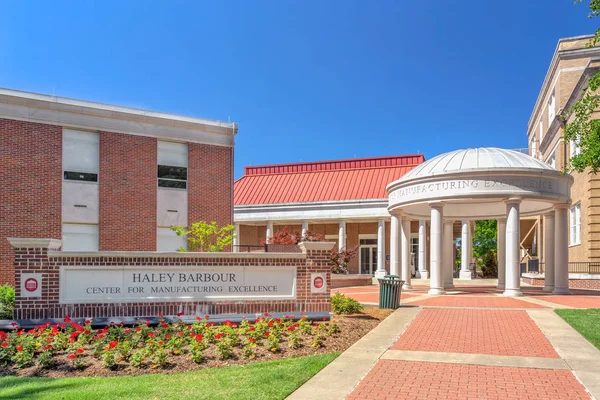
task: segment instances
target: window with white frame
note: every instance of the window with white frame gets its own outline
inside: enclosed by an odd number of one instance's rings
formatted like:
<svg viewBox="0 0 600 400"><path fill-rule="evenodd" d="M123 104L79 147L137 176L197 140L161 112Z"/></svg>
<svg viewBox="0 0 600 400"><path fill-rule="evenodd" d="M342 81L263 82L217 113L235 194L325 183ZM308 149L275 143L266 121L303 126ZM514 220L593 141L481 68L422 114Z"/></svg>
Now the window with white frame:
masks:
<svg viewBox="0 0 600 400"><path fill-rule="evenodd" d="M64 129L63 134L63 176L64 180L73 181L98 182L99 162L99 134L92 132Z"/></svg>
<svg viewBox="0 0 600 400"><path fill-rule="evenodd" d="M554 90L553 90L550 98L548 104L548 116L549 126L551 123L555 116L555 94Z"/></svg>
<svg viewBox="0 0 600 400"><path fill-rule="evenodd" d="M579 203L570 208L570 245L579 245L581 242L581 204Z"/></svg>
<svg viewBox="0 0 600 400"><path fill-rule="evenodd" d="M531 153L530 155L535 158L537 158L537 143L535 139L535 138L531 141L530 148Z"/></svg>
<svg viewBox="0 0 600 400"><path fill-rule="evenodd" d="M547 160L546 163L550 165L553 169L556 169L556 162L555 151L553 151L551 155Z"/></svg>
<svg viewBox="0 0 600 400"><path fill-rule="evenodd" d="M158 144L158 187L177 189L187 189L188 149L187 144L159 141Z"/></svg>
<svg viewBox="0 0 600 400"><path fill-rule="evenodd" d="M542 141L544 134L543 126L543 122L541 118L540 117L539 126L539 131L540 141Z"/></svg>
<svg viewBox="0 0 600 400"><path fill-rule="evenodd" d="M581 152L580 146L579 145L576 140L571 139L570 142L569 149L570 147L570 156L571 158L580 154Z"/></svg>

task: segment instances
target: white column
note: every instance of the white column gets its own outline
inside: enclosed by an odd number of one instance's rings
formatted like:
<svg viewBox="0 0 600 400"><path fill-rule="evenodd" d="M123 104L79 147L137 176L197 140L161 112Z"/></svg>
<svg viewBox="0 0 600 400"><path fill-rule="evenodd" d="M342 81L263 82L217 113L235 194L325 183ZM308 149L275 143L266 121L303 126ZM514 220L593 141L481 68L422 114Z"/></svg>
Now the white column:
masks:
<svg viewBox="0 0 600 400"><path fill-rule="evenodd" d="M431 212L430 241L430 289L428 293L431 295L441 295L445 294L443 283L442 264L443 260L442 253L442 238L443 234L442 229L443 211L444 203L430 203Z"/></svg>
<svg viewBox="0 0 600 400"><path fill-rule="evenodd" d="M404 216L401 221L401 262L402 274L401 278L404 282L403 289L412 289L411 280L411 275L412 275L410 259L411 255L410 248L410 233L411 221Z"/></svg>
<svg viewBox="0 0 600 400"><path fill-rule="evenodd" d="M471 279L472 277L470 267L470 263L472 256L472 240L470 226L470 221L466 220L462 220L461 241L461 262L460 279Z"/></svg>
<svg viewBox="0 0 600 400"><path fill-rule="evenodd" d="M339 251L341 251L346 248L346 222L342 220L339 221L338 241Z"/></svg>
<svg viewBox="0 0 600 400"><path fill-rule="evenodd" d="M234 232L233 245L232 252L238 252L240 251L239 247L240 241L240 225L238 224L234 224Z"/></svg>
<svg viewBox="0 0 600 400"><path fill-rule="evenodd" d="M302 237L305 237L307 235L308 229L308 222L306 221L302 221L302 225L301 232Z"/></svg>
<svg viewBox="0 0 600 400"><path fill-rule="evenodd" d="M385 269L385 219L378 219L377 244L377 269L375 273L375 278L383 278L387 273Z"/></svg>
<svg viewBox="0 0 600 400"><path fill-rule="evenodd" d="M545 239L544 254L544 266L545 282L543 290L551 293L555 287L555 260L554 256L555 248L555 218L554 211L545 215L544 222L544 235Z"/></svg>
<svg viewBox="0 0 600 400"><path fill-rule="evenodd" d="M266 237L265 242L268 243L269 243L270 239L273 235L273 223L270 221L267 222L266 231Z"/></svg>
<svg viewBox="0 0 600 400"><path fill-rule="evenodd" d="M498 280L497 289L505 290L506 274L506 219L502 218L497 220L497 240L498 276Z"/></svg>
<svg viewBox="0 0 600 400"><path fill-rule="evenodd" d="M506 278L504 296L521 296L520 283L520 207L521 199L511 199L506 201L507 213L506 236Z"/></svg>
<svg viewBox="0 0 600 400"><path fill-rule="evenodd" d="M390 274L400 276L400 223L400 219L398 215L392 213L391 218L390 243Z"/></svg>
<svg viewBox="0 0 600 400"><path fill-rule="evenodd" d="M426 240L426 220L419 220L418 247L418 270L416 274L417 278L426 279L428 278L428 272L426 266L427 245Z"/></svg>
<svg viewBox="0 0 600 400"><path fill-rule="evenodd" d="M568 222L568 210L569 206L566 204L557 204L555 207L554 254L554 265L555 273L553 294L558 294L562 295L567 294L571 294L569 287L568 258L568 233L569 229Z"/></svg>
<svg viewBox="0 0 600 400"><path fill-rule="evenodd" d="M454 288L453 281L453 275L454 267L452 264L454 258L453 255L453 221L444 221L443 228L443 271L444 289L450 289Z"/></svg>

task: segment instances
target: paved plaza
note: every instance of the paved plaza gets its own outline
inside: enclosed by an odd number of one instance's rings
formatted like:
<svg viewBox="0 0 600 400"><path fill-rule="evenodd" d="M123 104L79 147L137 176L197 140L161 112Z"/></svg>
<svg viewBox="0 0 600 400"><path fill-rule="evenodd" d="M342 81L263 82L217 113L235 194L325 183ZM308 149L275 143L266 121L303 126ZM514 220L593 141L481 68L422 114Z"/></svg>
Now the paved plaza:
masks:
<svg viewBox="0 0 600 400"><path fill-rule="evenodd" d="M545 293L539 287L522 286L524 297L510 298L502 296L502 290L495 289L494 282L484 280L467 282L455 280L455 287L444 296L427 296L428 286L419 281L413 282L414 288L403 292L400 308L373 330L293 394L290 399L326 398L331 399L579 399L600 398L600 352L558 316L554 312L554 308L589 308L600 307L600 291L573 289L573 296L558 296ZM335 289L368 305L377 303L379 294L378 286Z"/></svg>

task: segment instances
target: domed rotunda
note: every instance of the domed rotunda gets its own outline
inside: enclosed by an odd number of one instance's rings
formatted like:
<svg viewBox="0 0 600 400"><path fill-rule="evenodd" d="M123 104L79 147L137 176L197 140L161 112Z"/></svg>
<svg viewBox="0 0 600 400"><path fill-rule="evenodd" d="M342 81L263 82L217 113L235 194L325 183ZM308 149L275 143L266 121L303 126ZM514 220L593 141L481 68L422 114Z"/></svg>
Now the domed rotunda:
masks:
<svg viewBox="0 0 600 400"><path fill-rule="evenodd" d="M463 222L463 248L470 252L471 246L470 230L465 228L470 221L498 219L498 287L504 289L504 296L520 296L520 218L541 215L546 217L546 289L558 294L568 294L568 210L570 203L570 192L573 178L530 156L516 151L496 148L474 148L454 151L437 156L423 163L387 186L389 201L388 210L392 216L391 227L390 269L392 274L400 272L406 286L410 288L410 272L409 233L411 220L430 220L430 294L445 294L445 288L452 288L453 258L452 228L455 220ZM470 274L468 263L464 263L460 274Z"/></svg>

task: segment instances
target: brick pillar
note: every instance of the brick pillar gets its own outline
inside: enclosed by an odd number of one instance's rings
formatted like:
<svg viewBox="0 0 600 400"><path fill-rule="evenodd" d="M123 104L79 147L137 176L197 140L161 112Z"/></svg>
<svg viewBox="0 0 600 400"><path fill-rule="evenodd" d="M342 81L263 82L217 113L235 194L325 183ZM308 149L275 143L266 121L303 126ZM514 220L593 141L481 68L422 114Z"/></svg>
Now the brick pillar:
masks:
<svg viewBox="0 0 600 400"><path fill-rule="evenodd" d="M312 312L323 311L327 312L331 311L331 301L330 297L331 281L331 269L329 262L331 249L335 246L336 242L305 242L299 244L302 251L307 254L306 263L306 268L297 270L297 297L298 303L303 303L302 307L303 311ZM325 278L325 288L321 291L315 290L312 283L314 279L321 276Z"/></svg>
<svg viewBox="0 0 600 400"><path fill-rule="evenodd" d="M62 241L55 239L8 238L13 247L15 256L14 263L16 284L15 289L16 293L15 308L13 315L13 319L39 319L57 317L59 300L59 269L49 264L48 250L56 250L60 248ZM29 293L23 289L24 285L23 279L32 278L34 283L41 287L40 293L37 297L35 292Z"/></svg>

